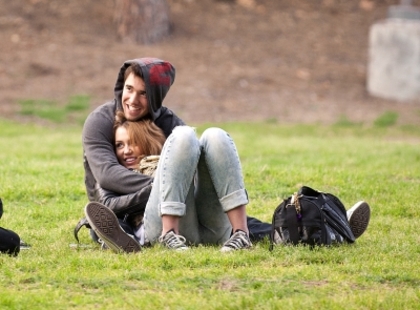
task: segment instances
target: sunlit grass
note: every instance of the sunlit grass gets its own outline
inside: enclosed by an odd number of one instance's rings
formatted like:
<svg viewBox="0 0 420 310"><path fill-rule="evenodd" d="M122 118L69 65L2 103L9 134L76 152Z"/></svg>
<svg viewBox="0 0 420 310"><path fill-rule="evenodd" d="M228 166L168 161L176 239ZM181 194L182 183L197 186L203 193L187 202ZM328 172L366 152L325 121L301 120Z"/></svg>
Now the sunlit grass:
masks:
<svg viewBox="0 0 420 310"><path fill-rule="evenodd" d="M253 250L221 255L218 247L197 247L186 253L173 253L157 247L145 249L136 255L117 254L102 250L92 242L85 228L78 233L84 247L74 248L73 228L83 213L87 199L85 194L80 126L45 127L19 124L3 120L0 124L0 194L5 210L0 226L15 230L33 248L21 252L17 258L0 255L1 272L0 309L9 309L242 309L417 309L420 299L420 253L418 231L420 211L417 205L420 191L420 127L372 126L342 122L330 127L302 125L284 126L272 122L217 124L229 132L237 144L250 201L247 213L269 222L275 207L303 184L334 193L349 207L360 199L366 199L372 206L372 218L368 230L355 244L332 248L278 247L269 253L267 241L256 244ZM199 134L211 124L197 126Z"/></svg>

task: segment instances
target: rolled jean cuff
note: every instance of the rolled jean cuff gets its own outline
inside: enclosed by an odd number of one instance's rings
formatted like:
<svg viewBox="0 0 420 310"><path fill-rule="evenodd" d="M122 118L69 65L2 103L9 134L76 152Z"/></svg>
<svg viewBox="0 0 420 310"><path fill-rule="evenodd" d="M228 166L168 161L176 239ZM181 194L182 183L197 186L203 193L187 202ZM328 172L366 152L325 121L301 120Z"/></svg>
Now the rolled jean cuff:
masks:
<svg viewBox="0 0 420 310"><path fill-rule="evenodd" d="M160 206L160 216L164 215L183 216L185 215L186 211L186 206L184 203L174 202L162 202Z"/></svg>
<svg viewBox="0 0 420 310"><path fill-rule="evenodd" d="M220 202L225 213L239 206L248 204L249 202L247 193L245 189L241 189L224 196L221 200L220 198Z"/></svg>

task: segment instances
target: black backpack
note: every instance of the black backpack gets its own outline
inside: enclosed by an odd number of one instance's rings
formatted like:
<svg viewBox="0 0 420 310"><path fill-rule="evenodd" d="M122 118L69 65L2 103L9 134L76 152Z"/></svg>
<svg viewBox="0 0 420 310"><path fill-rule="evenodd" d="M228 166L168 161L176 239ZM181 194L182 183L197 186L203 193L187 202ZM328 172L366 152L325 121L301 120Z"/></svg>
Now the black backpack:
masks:
<svg viewBox="0 0 420 310"><path fill-rule="evenodd" d="M345 242L353 243L355 238L350 228L345 208L341 201L335 196L329 193L323 193L306 186L302 186L298 192L286 199L275 209L272 220L272 228L270 236L270 252L275 244L290 244L294 245L301 244L311 245L310 246L339 244Z"/></svg>

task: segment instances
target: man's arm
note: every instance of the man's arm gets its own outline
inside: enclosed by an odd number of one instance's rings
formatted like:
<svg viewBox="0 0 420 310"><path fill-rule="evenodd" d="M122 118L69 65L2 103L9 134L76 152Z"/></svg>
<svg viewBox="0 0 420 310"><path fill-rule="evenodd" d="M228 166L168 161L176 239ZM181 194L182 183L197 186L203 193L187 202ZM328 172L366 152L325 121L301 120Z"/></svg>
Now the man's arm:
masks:
<svg viewBox="0 0 420 310"><path fill-rule="evenodd" d="M95 201L99 202L112 210L118 217L123 218L127 215L138 214L144 214L145 209L150 193L151 189L151 185L145 187L140 191L131 194L123 195L117 195L110 191L101 188L97 185L95 189Z"/></svg>
<svg viewBox="0 0 420 310"><path fill-rule="evenodd" d="M82 135L85 160L85 171L86 182L92 184L97 183L103 188L119 194L128 194L140 191L145 187L150 185L153 179L151 177L133 172L120 165L116 157L113 144L113 126L115 109L113 104L109 103L99 108L91 113L85 122Z"/></svg>

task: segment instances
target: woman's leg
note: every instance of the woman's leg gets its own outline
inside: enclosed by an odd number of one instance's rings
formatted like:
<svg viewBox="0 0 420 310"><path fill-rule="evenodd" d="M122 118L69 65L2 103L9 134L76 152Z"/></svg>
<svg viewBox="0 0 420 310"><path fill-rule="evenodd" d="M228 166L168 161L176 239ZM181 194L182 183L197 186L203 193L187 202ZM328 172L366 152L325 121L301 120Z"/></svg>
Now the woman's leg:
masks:
<svg viewBox="0 0 420 310"><path fill-rule="evenodd" d="M234 143L230 136L224 131L218 128L209 128L203 134L200 139L202 153L198 167L198 173L196 179L196 205L200 226L200 231L203 243L223 243L228 239L232 231L239 229L248 233L245 205L248 204L248 198L243 181L242 170L239 157Z"/></svg>
<svg viewBox="0 0 420 310"><path fill-rule="evenodd" d="M197 216L195 210L193 191L193 180L200 154L200 145L193 128L186 126L178 126L173 131L166 141L163 148L153 184L151 193L145 211L145 227L146 237L149 242L155 243L161 235L171 229L184 236L188 242L195 243L199 243L200 239L198 228Z"/></svg>

